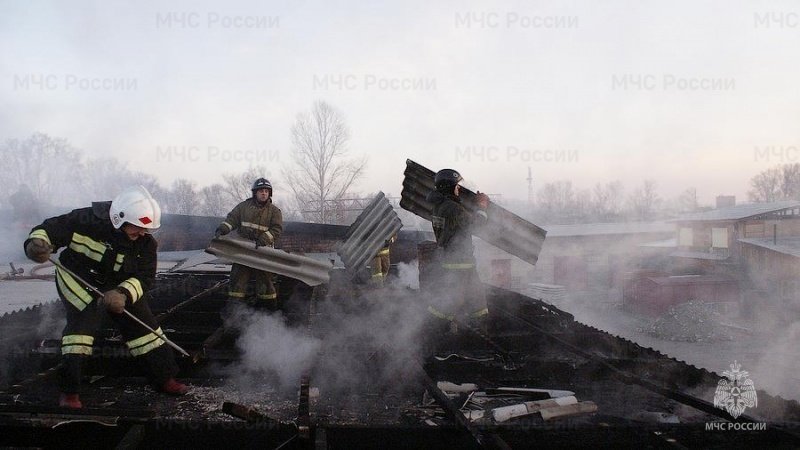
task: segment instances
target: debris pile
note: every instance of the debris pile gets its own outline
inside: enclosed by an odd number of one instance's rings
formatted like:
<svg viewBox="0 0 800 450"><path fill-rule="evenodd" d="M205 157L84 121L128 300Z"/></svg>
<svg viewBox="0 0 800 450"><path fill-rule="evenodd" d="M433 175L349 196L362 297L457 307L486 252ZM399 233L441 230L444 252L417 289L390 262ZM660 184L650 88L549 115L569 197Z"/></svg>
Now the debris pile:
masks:
<svg viewBox="0 0 800 450"><path fill-rule="evenodd" d="M710 303L691 300L685 303L671 307L669 311L638 331L657 337L673 341L692 342L711 342L729 340L733 338L729 331L729 326L723 323L723 317L714 309L714 305Z"/></svg>
<svg viewBox="0 0 800 450"><path fill-rule="evenodd" d="M532 419L537 423L543 423L551 420L590 414L597 412L597 405L591 401L577 401L574 392L562 390L511 387L483 388L471 383L457 384L445 381L439 381L436 386L453 402L457 405L466 419L475 424L487 425L498 424L517 419L526 418ZM426 397L421 408L407 409L404 413L432 426L445 424L445 413L435 405L435 401Z"/></svg>

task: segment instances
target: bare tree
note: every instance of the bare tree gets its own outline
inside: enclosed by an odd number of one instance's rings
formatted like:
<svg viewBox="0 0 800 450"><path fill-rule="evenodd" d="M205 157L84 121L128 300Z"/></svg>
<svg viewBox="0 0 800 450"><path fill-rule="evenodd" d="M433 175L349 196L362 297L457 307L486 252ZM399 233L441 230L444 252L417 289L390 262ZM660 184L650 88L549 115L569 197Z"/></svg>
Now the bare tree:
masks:
<svg viewBox="0 0 800 450"><path fill-rule="evenodd" d="M792 164L788 164L781 166L781 186L782 198L794 200L800 199L800 163L796 163Z"/></svg>
<svg viewBox="0 0 800 450"><path fill-rule="evenodd" d="M263 166L251 166L247 171L236 174L227 174L223 175L224 184L222 187L223 191L227 197L228 203L232 202L231 209L239 202L252 196L251 188L255 180L262 177L269 179L270 175ZM275 193L275 189L273 189L273 197Z"/></svg>
<svg viewBox="0 0 800 450"><path fill-rule="evenodd" d="M752 178L750 182L752 189L748 192L748 196L751 201L758 202L771 202L776 201L782 198L781 186L782 180L781 170L777 167L763 171Z"/></svg>
<svg viewBox="0 0 800 450"><path fill-rule="evenodd" d="M687 188L683 193L681 193L677 200L677 208L679 213L688 213L697 211L699 207L697 192L696 188Z"/></svg>
<svg viewBox="0 0 800 450"><path fill-rule="evenodd" d="M0 146L0 161L4 161L0 168L0 198L5 201L23 185L27 185L36 200L48 204L53 204L77 206L77 202L72 201L80 192L74 177L81 172L81 152L69 145L65 139L52 138L42 133L36 133L24 140L10 139ZM59 200L54 200L57 194Z"/></svg>
<svg viewBox="0 0 800 450"><path fill-rule="evenodd" d="M184 179L176 179L173 183L166 197L166 205L164 205L164 212L168 213L189 215L198 213L201 203L198 193L195 190L195 182Z"/></svg>
<svg viewBox="0 0 800 450"><path fill-rule="evenodd" d="M217 183L203 188L199 191L199 196L201 200L201 206L199 212L205 215L213 216L217 217L224 216L237 204L230 199L222 184Z"/></svg>
<svg viewBox="0 0 800 450"><path fill-rule="evenodd" d="M582 222L590 219L592 207L592 192L588 189L581 189L576 192L573 206L568 214L570 216L577 222Z"/></svg>
<svg viewBox="0 0 800 450"><path fill-rule="evenodd" d="M313 222L326 223L333 217L326 209L326 205L329 200L338 200L351 188L356 180L362 175L367 163L366 157L355 160L345 159L348 152L347 144L350 136L343 114L332 106L322 101L317 101L313 106L311 111L298 114L291 131L293 149L291 166L284 171L284 177L306 217Z"/></svg>
<svg viewBox="0 0 800 450"><path fill-rule="evenodd" d="M609 182L604 185L600 183L596 184L593 190L592 214L599 220L604 221L609 221L619 217L622 209L623 195L623 183L618 180L613 182Z"/></svg>
<svg viewBox="0 0 800 450"><path fill-rule="evenodd" d="M575 194L573 190L571 181L563 180L544 184L537 192L537 203L544 220L553 223L565 222L575 204Z"/></svg>
<svg viewBox="0 0 800 450"><path fill-rule="evenodd" d="M87 159L80 177L81 198L86 202L113 198L118 193L129 186L142 185L154 196L162 191L155 177L139 172L134 172L129 170L126 163L121 162L114 158Z"/></svg>
<svg viewBox="0 0 800 450"><path fill-rule="evenodd" d="M629 198L629 202L632 215L637 220L651 220L655 217L657 208L660 204L661 200L656 192L656 184L654 180L645 180L640 187L636 188Z"/></svg>

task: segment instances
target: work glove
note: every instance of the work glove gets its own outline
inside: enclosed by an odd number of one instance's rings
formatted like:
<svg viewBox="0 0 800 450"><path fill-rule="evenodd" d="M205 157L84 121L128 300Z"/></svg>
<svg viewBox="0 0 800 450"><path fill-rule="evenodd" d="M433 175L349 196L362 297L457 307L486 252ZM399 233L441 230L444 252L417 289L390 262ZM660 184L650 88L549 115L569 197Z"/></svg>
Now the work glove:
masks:
<svg viewBox="0 0 800 450"><path fill-rule="evenodd" d="M108 291L104 293L103 300L103 304L109 312L116 314L121 314L124 310L127 297L124 293L117 289L113 289Z"/></svg>
<svg viewBox="0 0 800 450"><path fill-rule="evenodd" d="M32 238L28 243L25 248L26 257L38 263L42 263L47 262L52 251L51 246L46 241L36 238Z"/></svg>
<svg viewBox="0 0 800 450"><path fill-rule="evenodd" d="M256 240L256 243L258 247L265 246L272 246L274 242L274 239L273 239L271 234L267 232L262 232L264 233L259 234Z"/></svg>
<svg viewBox="0 0 800 450"><path fill-rule="evenodd" d="M230 232L230 228L223 224L220 224L217 228L214 235L215 238L219 238L220 236L228 234Z"/></svg>
<svg viewBox="0 0 800 450"><path fill-rule="evenodd" d="M488 208L489 202L489 197L485 194L477 191L475 200L476 204L479 208L484 210Z"/></svg>

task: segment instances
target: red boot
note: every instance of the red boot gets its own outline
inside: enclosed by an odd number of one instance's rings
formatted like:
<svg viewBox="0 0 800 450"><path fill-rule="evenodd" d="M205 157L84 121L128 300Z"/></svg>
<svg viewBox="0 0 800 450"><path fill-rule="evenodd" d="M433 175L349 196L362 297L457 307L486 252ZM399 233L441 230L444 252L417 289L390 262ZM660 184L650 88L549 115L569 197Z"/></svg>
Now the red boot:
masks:
<svg viewBox="0 0 800 450"><path fill-rule="evenodd" d="M73 409L82 409L82 404L79 398L79 394L69 394L61 393L59 399L59 406L61 407Z"/></svg>
<svg viewBox="0 0 800 450"><path fill-rule="evenodd" d="M177 396L183 395L188 392L188 388L186 385L179 382L173 378L171 378L162 385L159 390L164 393Z"/></svg>

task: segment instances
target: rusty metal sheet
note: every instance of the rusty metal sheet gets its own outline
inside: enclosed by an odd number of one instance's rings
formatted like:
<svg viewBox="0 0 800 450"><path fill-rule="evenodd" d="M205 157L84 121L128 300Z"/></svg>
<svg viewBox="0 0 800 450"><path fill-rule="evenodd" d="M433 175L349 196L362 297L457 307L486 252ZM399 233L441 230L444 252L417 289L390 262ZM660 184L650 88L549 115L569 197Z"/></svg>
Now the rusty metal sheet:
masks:
<svg viewBox="0 0 800 450"><path fill-rule="evenodd" d="M474 234L497 247L533 265L536 265L547 231L525 220L496 204L490 202L487 212L488 220L486 226L475 229ZM426 197L434 188L434 180L435 172L411 160L407 160L400 207L428 220L431 218L432 204L426 201ZM472 211L476 210L475 199L475 193L461 186L460 196L467 209Z"/></svg>
<svg viewBox="0 0 800 450"><path fill-rule="evenodd" d="M212 240L206 251L219 257L231 262L300 280L312 287L329 281L329 272L333 265L311 258L289 253L269 247L261 247L255 248L255 242L227 235Z"/></svg>
<svg viewBox="0 0 800 450"><path fill-rule="evenodd" d="M339 245L337 252L349 273L353 274L365 266L377 253L383 246L385 241L402 228L402 222L383 192L379 192L348 229L343 242Z"/></svg>

